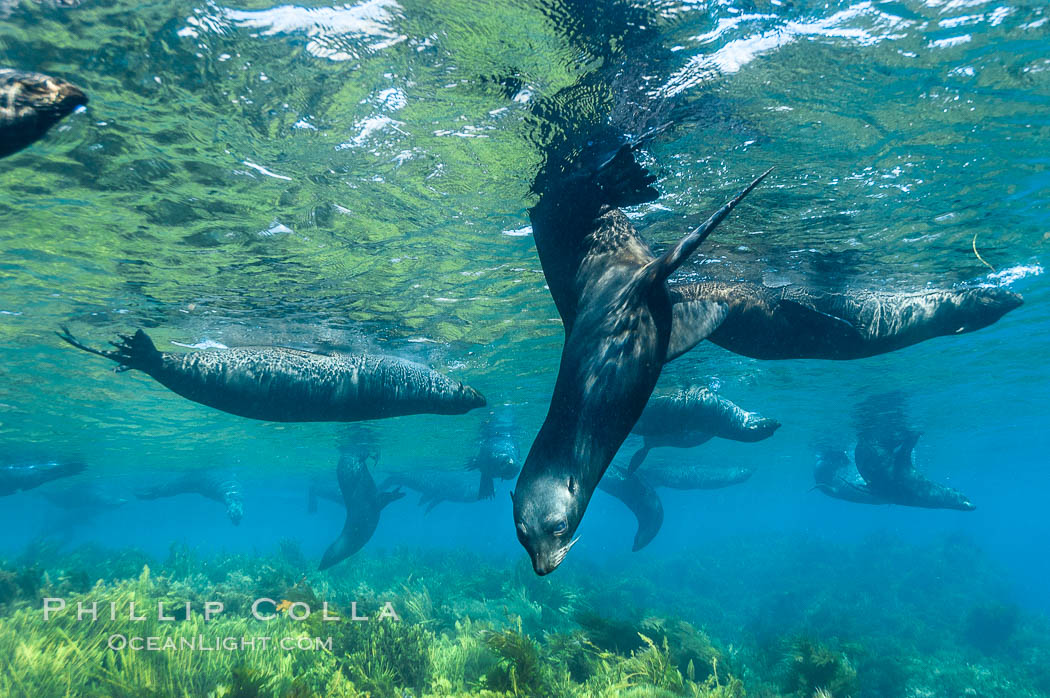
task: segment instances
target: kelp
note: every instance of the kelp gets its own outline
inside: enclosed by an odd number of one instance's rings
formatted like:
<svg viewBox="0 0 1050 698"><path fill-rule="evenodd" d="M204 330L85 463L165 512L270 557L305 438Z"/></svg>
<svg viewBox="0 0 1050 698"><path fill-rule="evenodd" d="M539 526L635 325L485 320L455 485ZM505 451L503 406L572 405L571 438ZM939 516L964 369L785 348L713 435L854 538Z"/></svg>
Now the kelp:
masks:
<svg viewBox="0 0 1050 698"><path fill-rule="evenodd" d="M930 570L912 567L899 587L862 587L858 560L840 554L837 572L805 557L806 564L826 580L818 594L807 598L791 590L803 583L785 572L777 578L783 599L727 600L713 571L697 573L703 593L723 602L717 613L686 589L672 599L661 600L661 575L700 569L695 562L650 563L650 576L595 575L583 564L560 573L556 583L534 577L526 565L503 566L467 553L405 550L357 559L352 570L312 572L294 542L280 541L275 554L202 557L185 546L174 546L166 559L120 578L133 563L148 559L140 553L87 547L63 553L43 545L12 561L0 561L0 696L176 697L499 698L597 698L690 696L700 698L926 695L1038 696L1050 690L1050 629L1015 607L992 602L962 608L963 588L926 591L919 583ZM108 647L112 635L195 638L212 645L223 638L282 637L314 644L310 650L288 649L134 651ZM954 625L931 623L924 633L914 617L924 602L939 610L946 601L933 596L950 593L960 611ZM972 551L953 546L941 556L928 552L929 569L978 568ZM731 565L745 565L748 552L743 546L716 567L727 589L734 587ZM842 616L879 608L887 615L867 631ZM76 620L77 602L100 601L98 620ZM42 598L64 598L66 610L44 621ZM914 551L886 545L882 557L917 559ZM201 612L206 602L222 602L225 611L205 622ZM254 599L272 598L259 611L274 618L261 622L250 614ZM780 634L768 623L749 622L750 614L774 614ZM292 618L293 606L308 606L312 613L305 619ZM401 620L378 617L389 600ZM777 549L767 545L759 551L765 560L776 559ZM159 621L156 611L161 601L172 620ZM975 575L970 584L990 589L990 581ZM146 620L128 621L129 603ZM853 596L844 581L831 584L837 574L853 581ZM998 640L983 644L974 640L981 632ZM107 615L110 601L119 609L115 620ZM324 620L322 606L341 620ZM368 621L350 621L354 609Z"/></svg>

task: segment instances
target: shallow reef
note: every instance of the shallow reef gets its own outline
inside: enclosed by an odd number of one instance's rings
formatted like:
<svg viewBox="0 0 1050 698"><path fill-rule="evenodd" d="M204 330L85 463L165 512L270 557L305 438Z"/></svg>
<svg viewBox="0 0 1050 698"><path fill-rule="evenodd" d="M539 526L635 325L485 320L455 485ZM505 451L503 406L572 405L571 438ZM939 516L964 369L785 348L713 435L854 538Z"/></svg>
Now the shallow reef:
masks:
<svg viewBox="0 0 1050 698"><path fill-rule="evenodd" d="M361 557L331 573L313 573L295 543L283 540L271 555L200 556L185 546L173 546L165 560L152 560L138 552L87 547L65 552L41 541L15 559L0 562L0 696L183 697L506 697L831 697L1050 696L1050 622L1013 604L976 547L951 539L920 550L893 540L879 540L880 564L901 570L894 585L878 579L865 547L850 548L817 542L800 547L741 540L725 560L691 556L646 563L646 572L620 564L615 574L581 562L555 579L534 577L526 564L446 551L404 549ZM157 651L112 648L113 637L159 637ZM265 638L269 645L222 650L226 638ZM44 620L44 598L63 599L65 607ZM98 602L97 619L76 617L80 603ZM255 618L252 605L261 597L274 601L257 609L267 620ZM163 647L190 637L197 649ZM208 620L203 616L209 602L224 607ZM387 601L399 618L380 617Z"/></svg>

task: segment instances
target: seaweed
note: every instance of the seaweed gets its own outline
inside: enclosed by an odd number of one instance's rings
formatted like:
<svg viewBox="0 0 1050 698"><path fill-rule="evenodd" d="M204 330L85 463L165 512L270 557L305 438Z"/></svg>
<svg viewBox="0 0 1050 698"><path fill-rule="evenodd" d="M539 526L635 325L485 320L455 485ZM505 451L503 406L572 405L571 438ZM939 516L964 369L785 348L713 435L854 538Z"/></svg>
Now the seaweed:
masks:
<svg viewBox="0 0 1050 698"><path fill-rule="evenodd" d="M923 566L899 564L921 558L914 550L889 541L881 552L900 572L889 584L873 581L863 556L840 552L833 566L827 551L789 552L803 567L776 575L776 591L761 593L759 581L741 597L737 569L761 559L779 565L775 546L741 547L729 558L646 563L646 574L594 575L585 564L561 571L557 584L521 576L468 553L401 550L380 556L360 555L352 571L303 572L293 543L284 542L270 555L201 555L186 547L173 546L166 559L121 578L105 567L107 552L93 547L60 552L43 545L18 561L0 564L0 696L55 696L116 697L405 698L598 698L691 696L697 698L853 697L978 695L1004 697L1047 695L1050 684L1050 623L1003 602L969 605L969 613L947 612L980 590L989 599L1003 598L992 577L977 572L973 549L957 543L926 551ZM107 638L114 633L205 638L272 636L331 642L308 652L272 648L235 652L141 652L108 649ZM127 616L80 623L69 610L94 600L152 610L161 601L174 621L161 621L149 612L145 621L129 623ZM303 621L279 611L267 622L251 617L251 602L270 597L282 612L299 601L313 610ZM923 586L936 571L954 583L966 575L945 573L950 564L973 565L967 586ZM63 596L68 611L44 622L40 605L43 596ZM665 600L666 577L687 574L701 581ZM224 603L225 612L205 623L199 611L207 600ZM377 611L388 598L394 601L402 620L379 619ZM112 553L122 571L144 556L134 551ZM812 587L806 575L820 574L824 583L807 597L801 590ZM349 604L355 600L368 621L350 621ZM747 623L753 615L770 612L777 623ZM339 623L323 620L320 605L326 604ZM990 638L982 649L976 634Z"/></svg>

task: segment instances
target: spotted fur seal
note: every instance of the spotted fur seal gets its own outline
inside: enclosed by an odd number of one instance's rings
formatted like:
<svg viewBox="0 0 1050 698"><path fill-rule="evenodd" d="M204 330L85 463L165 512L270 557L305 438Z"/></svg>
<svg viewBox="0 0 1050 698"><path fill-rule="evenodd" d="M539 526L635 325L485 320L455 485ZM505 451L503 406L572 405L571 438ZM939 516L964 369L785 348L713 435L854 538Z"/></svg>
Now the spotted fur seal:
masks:
<svg viewBox="0 0 1050 698"><path fill-rule="evenodd" d="M632 551L636 552L647 546L655 537L662 526L664 515L662 503L658 495L646 479L636 474L632 474L616 465L608 469L597 488L620 500L637 518L637 529L633 544Z"/></svg>
<svg viewBox="0 0 1050 698"><path fill-rule="evenodd" d="M149 500L174 496L182 494L198 494L204 497L224 504L228 517L234 525L238 525L244 516L242 488L236 474L210 468L197 468L188 471L166 482L136 491L135 496L140 499Z"/></svg>
<svg viewBox="0 0 1050 698"><path fill-rule="evenodd" d="M171 353L158 351L146 333L139 329L133 336L122 335L114 351L102 351L83 345L64 328L58 336L73 346L118 362L117 372L139 369L172 391L188 399L241 417L280 422L350 422L422 413L461 414L486 403L476 390L419 364L388 357L353 354L325 354L280 347L262 347Z"/></svg>
<svg viewBox="0 0 1050 698"><path fill-rule="evenodd" d="M539 576L553 572L577 540L573 537L595 488L647 403L664 364L704 339L724 317L725 309L704 299L672 305L666 280L745 196L769 173L763 174L660 257L655 257L619 207L651 201L659 194L651 185L656 179L634 160L635 144L625 144L606 156L593 159L598 165L590 170L578 157L567 161L552 156L533 185L540 198L529 213L535 242L547 284L565 327L565 342L549 411L528 455L512 495L516 533Z"/></svg>
<svg viewBox="0 0 1050 698"><path fill-rule="evenodd" d="M633 456L627 469L633 473L644 460L651 448L658 447L693 448L715 437L745 442L757 442L770 437L782 425L777 421L745 410L727 399L721 397L704 387L693 386L668 396L652 396L631 432L644 438L644 444Z"/></svg>
<svg viewBox="0 0 1050 698"><path fill-rule="evenodd" d="M53 126L78 107L86 105L89 100L83 91L69 82L43 74L4 68L0 68L0 158L8 156L26 147L42 137Z"/></svg>
<svg viewBox="0 0 1050 698"><path fill-rule="evenodd" d="M57 479L73 476L84 471L86 466L80 461L48 461L44 462L10 464L0 466L0 496L8 496L20 491L29 490Z"/></svg>
<svg viewBox="0 0 1050 698"><path fill-rule="evenodd" d="M326 550L319 565L318 570L325 570L353 555L371 539L377 527L382 509L389 504L405 495L401 490L379 491L369 471L369 463L374 464L378 457L378 449L370 448L368 442L355 445L346 444L342 448L336 474L346 513L344 526L340 534Z"/></svg>
<svg viewBox="0 0 1050 698"><path fill-rule="evenodd" d="M670 293L674 304L710 303L724 310L724 318L708 337L709 341L735 353L757 359L859 359L893 351L937 337L976 331L995 323L1006 313L1024 304L1020 295L999 287L986 287L908 292L865 290L858 289L834 292L793 285L772 288L753 283L706 282L672 285Z"/></svg>

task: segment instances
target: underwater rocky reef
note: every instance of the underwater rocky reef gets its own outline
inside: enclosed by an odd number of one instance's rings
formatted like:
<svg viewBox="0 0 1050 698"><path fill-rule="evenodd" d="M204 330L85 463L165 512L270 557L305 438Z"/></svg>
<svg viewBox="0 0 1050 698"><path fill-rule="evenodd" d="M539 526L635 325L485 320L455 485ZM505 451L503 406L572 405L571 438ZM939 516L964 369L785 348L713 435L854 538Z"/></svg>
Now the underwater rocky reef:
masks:
<svg viewBox="0 0 1050 698"><path fill-rule="evenodd" d="M948 538L921 547L882 537L854 547L813 540L802 545L787 540L736 540L723 556L689 556L608 569L584 563L562 572L557 584L534 576L525 561L504 562L464 552L406 549L357 557L353 566L315 574L294 541L282 541L270 555L201 556L185 546L173 545L166 559L156 561L137 551L87 547L66 551L42 541L0 565L0 696L259 697L587 696L828 697L1042 696L1050 694L1050 620L1019 608L983 553L964 538ZM157 651L129 648L130 637L157 638ZM230 638L257 638L249 648L221 647ZM387 602L400 619L378 617ZM196 642L195 649L173 651L176 642ZM206 621L208 604L223 606Z"/></svg>

